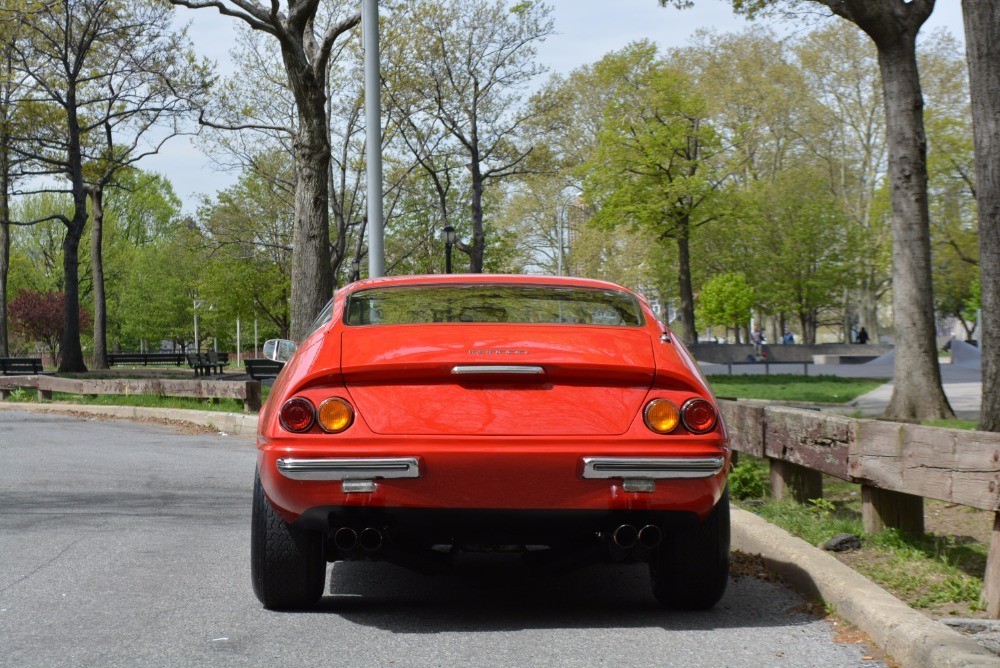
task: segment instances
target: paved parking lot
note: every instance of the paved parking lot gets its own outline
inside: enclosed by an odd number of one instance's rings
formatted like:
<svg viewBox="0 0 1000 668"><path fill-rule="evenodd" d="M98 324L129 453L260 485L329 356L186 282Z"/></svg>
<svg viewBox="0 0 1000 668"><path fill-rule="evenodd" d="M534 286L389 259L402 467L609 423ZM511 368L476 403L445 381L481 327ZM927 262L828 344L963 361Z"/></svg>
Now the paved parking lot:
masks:
<svg viewBox="0 0 1000 668"><path fill-rule="evenodd" d="M2 410L0 422L0 666L198 666L207 665L486 666L541 665L828 666L872 666L862 647L836 643L831 625L804 612L801 599L784 588L749 577L734 581L717 609L700 614L665 613L654 602L642 564L595 567L551 579L534 578L510 557L481 555L464 558L453 574L427 578L384 563L341 563L334 565L321 607L309 613L274 613L261 609L249 585L249 513L255 451L249 439L178 432L171 427Z"/></svg>

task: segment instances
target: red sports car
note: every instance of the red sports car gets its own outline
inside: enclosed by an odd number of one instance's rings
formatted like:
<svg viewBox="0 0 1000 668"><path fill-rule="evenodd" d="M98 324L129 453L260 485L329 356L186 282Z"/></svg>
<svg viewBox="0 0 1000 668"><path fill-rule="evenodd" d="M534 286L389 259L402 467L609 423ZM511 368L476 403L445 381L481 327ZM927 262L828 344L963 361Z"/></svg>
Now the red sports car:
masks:
<svg viewBox="0 0 1000 668"><path fill-rule="evenodd" d="M614 284L593 280L536 276L436 275L381 278L352 283L337 292L301 345L278 342L295 351L276 380L259 421L252 529L252 576L255 593L266 608L306 609L322 597L327 562L357 559L386 560L430 573L443 569L462 551L518 550L533 567L556 570L601 561L648 561L654 595L668 608L704 609L717 603L728 579L729 507L726 480L730 454L727 434L709 389L688 351L656 317L645 298Z"/></svg>

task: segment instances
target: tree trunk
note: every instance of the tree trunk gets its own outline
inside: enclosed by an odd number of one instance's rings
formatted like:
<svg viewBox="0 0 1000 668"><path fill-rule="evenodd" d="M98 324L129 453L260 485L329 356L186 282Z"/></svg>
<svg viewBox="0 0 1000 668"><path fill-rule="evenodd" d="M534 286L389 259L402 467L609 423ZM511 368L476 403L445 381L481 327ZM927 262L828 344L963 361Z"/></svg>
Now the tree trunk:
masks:
<svg viewBox="0 0 1000 668"><path fill-rule="evenodd" d="M81 333L79 291L79 245L88 216L80 137L80 125L77 113L77 102L75 85L71 85L66 97L68 148L67 155L74 207L73 218L66 223L66 232L63 242L64 291L65 303L64 324L61 338L59 372L86 372L87 368L84 362L81 344Z"/></svg>
<svg viewBox="0 0 1000 668"><path fill-rule="evenodd" d="M955 417L942 389L937 353L932 282L927 184L926 143L923 121L923 103L916 58L916 29L910 34L900 34L894 45L877 45L886 105L890 187L893 224L893 300L896 339L893 394L884 415L889 418L925 420Z"/></svg>
<svg viewBox="0 0 1000 668"><path fill-rule="evenodd" d="M1000 8L996 3L983 0L963 0L962 5L965 25L970 82L976 163L976 197L979 219L982 331L978 333L982 354L982 397L979 430L1000 432Z"/></svg>
<svg viewBox="0 0 1000 668"><path fill-rule="evenodd" d="M83 357L80 332L79 267L78 253L82 232L86 219L86 206L84 198L76 207L77 213L67 227L63 243L64 296L65 300L64 325L61 337L58 372L86 372L87 370Z"/></svg>
<svg viewBox="0 0 1000 668"><path fill-rule="evenodd" d="M106 301L102 251L103 225L103 187L95 186L89 189L93 219L92 234L91 257L94 297L94 331L93 335L94 353L93 369L107 369L106 316Z"/></svg>
<svg viewBox="0 0 1000 668"><path fill-rule="evenodd" d="M678 279L680 302L681 320L683 328L683 339L686 344L697 344L698 338L695 319L693 292L691 278L689 236L689 222L686 218L678 223L676 240L678 249Z"/></svg>
<svg viewBox="0 0 1000 668"><path fill-rule="evenodd" d="M332 295L333 285L331 266L329 231L329 183L330 157L328 130L322 89L313 91L312 105L300 105L298 134L295 140L295 160L296 180L291 277L291 337L296 341L300 340Z"/></svg>
<svg viewBox="0 0 1000 668"><path fill-rule="evenodd" d="M485 236L483 221L483 210L482 205L483 189L483 179L480 167L478 152L474 152L470 161L471 179L471 209L473 230L472 249L470 263L470 273L483 273ZM477 136L474 132L473 137Z"/></svg>

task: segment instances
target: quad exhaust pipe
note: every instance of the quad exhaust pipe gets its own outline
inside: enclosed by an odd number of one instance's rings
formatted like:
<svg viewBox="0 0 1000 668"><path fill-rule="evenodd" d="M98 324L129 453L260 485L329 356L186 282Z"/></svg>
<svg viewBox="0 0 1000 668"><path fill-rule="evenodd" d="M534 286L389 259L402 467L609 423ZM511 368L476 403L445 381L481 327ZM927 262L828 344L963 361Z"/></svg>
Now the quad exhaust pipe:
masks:
<svg viewBox="0 0 1000 668"><path fill-rule="evenodd" d="M613 557L620 560L632 555L642 558L661 544L663 536L662 531L658 526L651 524L645 525L638 529L634 526L629 524L622 524L611 532L609 548Z"/></svg>
<svg viewBox="0 0 1000 668"><path fill-rule="evenodd" d="M638 532L637 539L638 545L647 549L653 549L659 546L662 540L662 531L658 526L650 524L641 528Z"/></svg>
<svg viewBox="0 0 1000 668"><path fill-rule="evenodd" d="M359 531L351 527L341 527L334 533L333 542L335 546L345 558L355 557L359 551L372 556L380 552L385 542L385 538L381 530L371 527L364 528Z"/></svg>

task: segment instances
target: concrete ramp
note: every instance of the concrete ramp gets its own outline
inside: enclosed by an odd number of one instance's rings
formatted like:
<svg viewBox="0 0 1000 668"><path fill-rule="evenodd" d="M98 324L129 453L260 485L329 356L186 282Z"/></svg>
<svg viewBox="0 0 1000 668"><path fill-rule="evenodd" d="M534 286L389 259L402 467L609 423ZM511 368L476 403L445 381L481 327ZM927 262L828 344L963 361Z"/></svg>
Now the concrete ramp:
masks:
<svg viewBox="0 0 1000 668"><path fill-rule="evenodd" d="M894 349L864 364L867 366L875 366L894 367L895 351Z"/></svg>
<svg viewBox="0 0 1000 668"><path fill-rule="evenodd" d="M964 341L952 339L951 343L952 363L954 365L972 369L982 370L982 354L979 348Z"/></svg>

